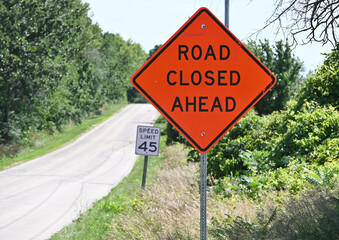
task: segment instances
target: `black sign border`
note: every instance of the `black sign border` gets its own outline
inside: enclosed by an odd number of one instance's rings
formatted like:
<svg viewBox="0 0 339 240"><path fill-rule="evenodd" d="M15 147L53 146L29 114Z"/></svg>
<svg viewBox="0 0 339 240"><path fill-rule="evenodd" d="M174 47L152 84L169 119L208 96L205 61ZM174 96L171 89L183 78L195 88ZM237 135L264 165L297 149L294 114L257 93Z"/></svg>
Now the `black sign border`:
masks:
<svg viewBox="0 0 339 240"><path fill-rule="evenodd" d="M229 131L234 124L251 108L253 107L254 103L262 97L276 82L276 78L246 47L236 38L234 36L208 9L202 8L187 22L183 25L181 29L161 48L154 55L139 71L132 79L134 85L150 100L152 104L156 106L177 129L201 152L205 152L213 146L218 140L220 138ZM227 34L256 62L265 72L272 80L266 87L265 89L256 96L244 110L240 112L236 118L229 124L204 148L203 148L188 135L184 129L180 127L168 113L146 92L137 82L137 78L158 58L178 37L203 13L207 13Z"/></svg>

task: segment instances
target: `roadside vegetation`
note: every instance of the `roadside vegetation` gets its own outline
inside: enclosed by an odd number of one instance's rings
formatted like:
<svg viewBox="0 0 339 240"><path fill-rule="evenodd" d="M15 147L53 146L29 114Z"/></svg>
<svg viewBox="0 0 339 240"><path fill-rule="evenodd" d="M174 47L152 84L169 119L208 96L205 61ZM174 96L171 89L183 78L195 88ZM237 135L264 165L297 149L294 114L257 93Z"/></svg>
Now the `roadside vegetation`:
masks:
<svg viewBox="0 0 339 240"><path fill-rule="evenodd" d="M43 155L55 150L76 139L89 130L106 120L119 110L127 105L127 103L122 103L118 104L105 104L100 110L84 119L80 125L73 122L64 125L57 131L52 132L44 130L30 133L30 138L32 139L29 144L25 145L15 144L8 144L0 146L0 153L2 153L0 160L0 170L2 170Z"/></svg>
<svg viewBox="0 0 339 240"><path fill-rule="evenodd" d="M51 239L55 240L60 239L77 239L81 240L86 239L106 239L110 233L112 221L118 216L128 214L132 214L137 206L142 203L142 196L144 193L141 189L144 162L143 157L140 156L136 162L130 174L126 177L105 197L94 204L91 209L82 214L78 219L58 233L54 235ZM160 150L159 157L149 157L146 184L146 190L157 181L157 173L163 164L164 154L162 150ZM154 125L164 129L165 121L163 118L159 118ZM165 138L164 131L161 132L160 149L165 148Z"/></svg>
<svg viewBox="0 0 339 240"><path fill-rule="evenodd" d="M294 56L288 42L278 41L273 46L266 40L257 42L249 41L246 46L277 76L277 85L208 152L208 239L339 239L339 111L339 48L334 29L325 27L324 42L330 41L334 48L319 68L305 78L301 76L302 62ZM144 98L130 85L130 77L161 45L158 45L147 55L139 44L124 39L118 34L105 33L88 17L89 7L80 0L60 0L56 1L38 0L7 0L0 3L0 170L41 155L57 148L106 119L128 102L145 102ZM161 156L150 158L145 192L140 190L143 162L140 157L130 175L126 178L104 198L70 225L51 238L54 239L199 239L199 155L175 129L160 116L155 125L162 127ZM317 1L311 15L321 23L325 9L332 10L324 1ZM328 40L327 30L334 33L333 38ZM305 16L302 20L308 21L306 9ZM278 1L277 12L282 1ZM299 10L291 4L293 11Z"/></svg>
<svg viewBox="0 0 339 240"><path fill-rule="evenodd" d="M52 136L65 135L71 125L79 125L93 116L101 114L102 110L108 107L113 109L121 107L120 103L134 102L134 98L128 98L127 91L131 89L130 83L130 77L144 62L148 56L140 45L129 40L124 40L119 34L103 33L98 24L93 24L89 16L90 7L79 0L60 0L56 1L38 0L21 1L17 0L0 1L0 140L0 169L10 166L23 159L36 157L44 152L17 159L33 149L40 148L41 142L49 142ZM68 141L75 137L70 135ZM86 124L77 129L84 128Z"/></svg>
<svg viewBox="0 0 339 240"><path fill-rule="evenodd" d="M238 214L221 214L217 218L213 216L210 220L210 235L215 239L337 239L339 235L338 225L339 221L339 184L338 180L339 168L339 113L338 108L339 90L339 51L338 46L326 57L324 64L300 83L293 98L286 103L280 111L274 111L269 114L259 114L253 109L233 127L208 153L208 182L210 186L210 192L226 201L241 201L246 200L255 205L256 213L249 216ZM172 139L168 139L167 143L180 142L190 148L186 141L168 124L167 130ZM196 150L191 149L187 159L191 162L199 162L200 157Z"/></svg>
<svg viewBox="0 0 339 240"><path fill-rule="evenodd" d="M338 65L338 50L334 50L320 67L302 83L294 100L288 102L282 110L259 116L255 110L251 111L232 128L208 154L208 200L207 204L208 226L208 239L339 239L339 184L338 180L339 168L339 150L338 137L339 118L337 96L339 70ZM163 129L162 136L161 158L153 158L150 162L157 163L155 168L148 168L152 175L152 180L148 182L145 191L140 191L141 177L142 173L140 159L130 176L126 179L106 197L96 203L92 209L82 215L79 219L56 235L51 239L187 239L199 239L200 234L199 165L199 155L161 116L156 122ZM318 93L311 98L308 91ZM136 176L136 180L127 180Z"/></svg>

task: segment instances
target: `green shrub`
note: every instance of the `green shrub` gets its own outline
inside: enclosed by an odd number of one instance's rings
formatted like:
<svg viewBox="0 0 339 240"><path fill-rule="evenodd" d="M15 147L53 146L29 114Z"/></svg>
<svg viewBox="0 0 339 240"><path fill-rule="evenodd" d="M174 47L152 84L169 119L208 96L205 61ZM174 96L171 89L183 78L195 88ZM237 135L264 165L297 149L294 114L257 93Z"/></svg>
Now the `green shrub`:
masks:
<svg viewBox="0 0 339 240"><path fill-rule="evenodd" d="M327 140L330 139L339 139L339 112L332 107L320 107L315 104L306 103L299 113L292 113L285 123L286 127L286 132L283 132L274 142L274 146L271 150L269 157L275 162L277 163L277 167L284 166L285 163L278 161L286 156L294 159L300 156L306 157L308 161L313 161L321 164L326 161L330 161L330 158L324 158L324 154L318 153L316 151L324 151L322 145L328 146L338 141L339 140ZM335 156L331 158L338 158L338 146L333 146L333 148L327 148L328 156ZM321 159L316 158L321 156Z"/></svg>
<svg viewBox="0 0 339 240"><path fill-rule="evenodd" d="M128 102L133 103L146 103L148 102L144 96L140 93L133 87L131 87L127 89L127 98Z"/></svg>
<svg viewBox="0 0 339 240"><path fill-rule="evenodd" d="M268 195L272 192L283 191L295 195L299 192L310 187L317 187L330 190L334 189L338 184L339 166L339 162L328 162L323 165L309 164L305 161L301 159L290 161L287 167L275 169L268 166L262 165L261 166L257 163L252 163L251 171L247 171L240 175L228 176L214 180L214 184L213 189L219 194L225 197L237 196L246 196L252 199L256 199L260 200L262 196Z"/></svg>
<svg viewBox="0 0 339 240"><path fill-rule="evenodd" d="M170 145L176 143L183 143L187 145L185 146L189 146L190 144L173 126L168 122L166 120L166 127L165 132L167 136L166 143L168 145Z"/></svg>
<svg viewBox="0 0 339 240"><path fill-rule="evenodd" d="M306 103L300 112L296 112L289 110L263 117L252 114L247 115L236 124L208 153L208 170L210 175L215 179L230 175L236 176L237 175L247 174L252 171L251 167L255 164L258 171L267 171L271 169L277 169L281 167L287 167L290 162L299 159L312 163L323 164L328 161L332 162L338 160L339 122L339 112L330 106L321 107L311 103ZM198 156L191 153L191 160L199 160L193 158Z"/></svg>
<svg viewBox="0 0 339 240"><path fill-rule="evenodd" d="M323 144L318 145L310 155L310 158L309 158L311 162L315 162L318 164L323 164L326 162L330 162L339 161L339 139L338 137L336 138L328 138L321 143Z"/></svg>
<svg viewBox="0 0 339 240"><path fill-rule="evenodd" d="M319 106L315 103L306 103L298 113L291 109L262 117L258 116L252 111L239 121L208 153L208 171L210 183L216 191L226 196L240 194L255 199L259 198L268 191L279 191L284 190L294 194L310 185L333 189L338 174L339 146L339 112L331 106ZM189 153L189 161L200 161L200 155L195 149Z"/></svg>
<svg viewBox="0 0 339 240"><path fill-rule="evenodd" d="M295 108L295 110L300 110L305 102L310 101L317 102L320 106L330 105L334 107L338 110L339 106L339 49L339 43L337 43L336 48L337 49L333 49L331 53L327 54L323 65L318 68L315 73L310 76L303 84L298 99L298 103Z"/></svg>

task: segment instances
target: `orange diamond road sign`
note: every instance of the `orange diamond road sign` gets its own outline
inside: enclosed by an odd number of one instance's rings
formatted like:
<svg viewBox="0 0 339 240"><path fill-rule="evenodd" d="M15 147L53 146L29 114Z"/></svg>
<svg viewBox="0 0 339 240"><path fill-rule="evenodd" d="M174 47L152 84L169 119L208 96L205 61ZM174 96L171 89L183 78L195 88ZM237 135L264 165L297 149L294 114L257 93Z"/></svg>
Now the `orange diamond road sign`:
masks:
<svg viewBox="0 0 339 240"><path fill-rule="evenodd" d="M134 75L131 80L134 87L146 97L173 126L200 152L204 154L248 111L271 89L276 82L276 78L207 8L200 8Z"/></svg>

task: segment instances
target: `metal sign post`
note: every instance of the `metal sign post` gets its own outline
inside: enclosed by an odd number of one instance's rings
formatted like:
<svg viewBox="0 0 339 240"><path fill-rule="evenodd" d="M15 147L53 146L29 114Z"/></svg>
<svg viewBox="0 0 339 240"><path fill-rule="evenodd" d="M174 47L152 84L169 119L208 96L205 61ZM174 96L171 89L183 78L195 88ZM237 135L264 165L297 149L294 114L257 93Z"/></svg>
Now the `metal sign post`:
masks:
<svg viewBox="0 0 339 240"><path fill-rule="evenodd" d="M229 27L229 0L225 0L225 25L228 29Z"/></svg>
<svg viewBox="0 0 339 240"><path fill-rule="evenodd" d="M148 163L148 155L145 155L144 160L143 176L142 179L142 190L146 189L145 188L146 182L147 169Z"/></svg>
<svg viewBox="0 0 339 240"><path fill-rule="evenodd" d="M201 169L200 173L201 177L200 182L200 239L202 240L206 240L207 238L207 195L206 197L207 191L207 181L206 183L207 175L207 153L201 153Z"/></svg>

